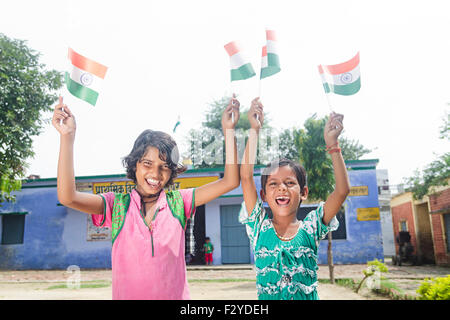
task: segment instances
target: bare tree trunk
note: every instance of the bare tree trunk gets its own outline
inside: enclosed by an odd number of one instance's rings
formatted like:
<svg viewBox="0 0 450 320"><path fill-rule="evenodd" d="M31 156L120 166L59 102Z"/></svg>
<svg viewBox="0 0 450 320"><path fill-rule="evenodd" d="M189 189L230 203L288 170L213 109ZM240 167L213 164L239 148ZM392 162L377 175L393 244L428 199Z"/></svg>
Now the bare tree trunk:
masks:
<svg viewBox="0 0 450 320"><path fill-rule="evenodd" d="M332 232L329 232L328 235L328 250L327 248L328 264L329 268L330 280L331 284L335 284L334 273L333 255L332 252Z"/></svg>
<svg viewBox="0 0 450 320"><path fill-rule="evenodd" d="M358 293L363 283L369 276L366 275L359 284L356 290L356 293Z"/></svg>

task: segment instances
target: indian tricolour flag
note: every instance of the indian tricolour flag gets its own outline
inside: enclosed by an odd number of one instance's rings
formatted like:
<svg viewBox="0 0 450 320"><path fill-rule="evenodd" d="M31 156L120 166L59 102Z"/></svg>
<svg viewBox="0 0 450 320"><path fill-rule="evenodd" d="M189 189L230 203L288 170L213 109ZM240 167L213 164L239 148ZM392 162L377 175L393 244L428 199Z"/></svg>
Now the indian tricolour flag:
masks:
<svg viewBox="0 0 450 320"><path fill-rule="evenodd" d="M262 79L269 76L273 75L277 73L281 70L280 66L276 40L275 31L271 30L266 30L266 34L267 44L263 47L262 54L261 70L260 77Z"/></svg>
<svg viewBox="0 0 450 320"><path fill-rule="evenodd" d="M234 40L224 46L230 58L231 77L231 81L244 80L252 77L256 75L256 74L250 62L244 56L241 49L238 44Z"/></svg>
<svg viewBox="0 0 450 320"><path fill-rule="evenodd" d="M173 129L173 132L174 134L177 128L181 123L180 121L180 117L179 115L176 123Z"/></svg>
<svg viewBox="0 0 450 320"><path fill-rule="evenodd" d="M67 71L65 74L65 80L68 91L73 95L95 106L99 93L99 87L105 76L107 69L107 67L99 63L89 59L79 54L70 48L68 49L68 57L73 67L71 75Z"/></svg>
<svg viewBox="0 0 450 320"><path fill-rule="evenodd" d="M358 92L361 86L360 77L360 57L358 52L352 59L346 62L340 64L332 65L320 65L318 66L324 88L326 93L332 92L336 94L343 95L352 95Z"/></svg>

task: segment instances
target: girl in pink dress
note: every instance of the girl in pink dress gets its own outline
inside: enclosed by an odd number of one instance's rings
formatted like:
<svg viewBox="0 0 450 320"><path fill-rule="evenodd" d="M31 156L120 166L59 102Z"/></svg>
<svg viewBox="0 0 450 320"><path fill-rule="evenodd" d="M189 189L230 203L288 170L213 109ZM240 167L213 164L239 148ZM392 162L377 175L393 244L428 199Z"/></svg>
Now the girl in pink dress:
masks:
<svg viewBox="0 0 450 320"><path fill-rule="evenodd" d="M225 139L226 160L223 178L197 188L164 192L164 188L171 185L176 176L187 169L178 163L178 154L175 141L167 134L158 131L146 130L137 139L130 154L122 160L127 171L127 177L135 182L136 188L131 193L125 194L110 192L101 195L76 192L73 161L73 146L76 128L74 115L60 97L59 104L55 107L52 123L60 134L60 151L58 164L57 183L58 199L63 205L92 215L93 223L98 226L111 228L112 238L112 299L190 299L186 274L185 253L185 228L187 220L193 217L196 207L204 204L238 187L240 182L236 145L234 137L234 128L239 118L239 103L236 98L231 99L222 116L222 127Z"/></svg>

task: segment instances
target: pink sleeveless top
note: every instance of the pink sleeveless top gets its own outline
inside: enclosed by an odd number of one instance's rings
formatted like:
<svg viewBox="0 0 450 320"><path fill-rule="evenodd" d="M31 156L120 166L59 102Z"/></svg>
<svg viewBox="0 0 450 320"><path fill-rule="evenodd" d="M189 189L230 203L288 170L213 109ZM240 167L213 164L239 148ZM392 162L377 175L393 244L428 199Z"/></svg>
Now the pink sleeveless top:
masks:
<svg viewBox="0 0 450 320"><path fill-rule="evenodd" d="M185 254L185 232L184 228L178 219L174 217L168 205L165 192L162 191L157 201L157 213L152 223L152 234L146 224L140 211L141 203L139 194L134 189L131 194L131 201L125 217L123 226L113 243L112 250L112 299L118 299L135 300L156 299L173 300L190 299L186 273ZM112 228L112 211L114 203L114 192L102 194L105 206L104 214L92 215L93 225ZM181 193L183 201L186 221L195 214L194 199L194 189L181 189Z"/></svg>

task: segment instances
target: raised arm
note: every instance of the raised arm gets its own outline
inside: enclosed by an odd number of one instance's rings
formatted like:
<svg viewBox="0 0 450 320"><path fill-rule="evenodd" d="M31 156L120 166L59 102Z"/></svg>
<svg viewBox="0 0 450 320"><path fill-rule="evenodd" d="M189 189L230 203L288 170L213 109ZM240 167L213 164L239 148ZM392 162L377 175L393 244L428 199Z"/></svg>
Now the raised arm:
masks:
<svg viewBox="0 0 450 320"><path fill-rule="evenodd" d="M63 104L63 98L60 96L58 105L55 108L52 120L52 124L60 134L60 149L57 174L57 191L59 201L65 206L84 212L91 214L103 214L103 199L98 195L84 193L76 191L73 160L73 150L76 128L75 118L68 107Z"/></svg>
<svg viewBox="0 0 450 320"><path fill-rule="evenodd" d="M324 205L324 211L323 222L327 225L338 212L341 206L344 202L350 190L350 184L345 164L339 147L338 146L338 137L343 129L343 115L337 114L333 112L330 117L325 126L324 135L325 142L331 155L334 172L335 182L335 189L329 196Z"/></svg>
<svg viewBox="0 0 450 320"><path fill-rule="evenodd" d="M239 119L239 102L234 96L230 101L222 116L222 126L225 142L225 152L226 156L225 163L224 174L223 178L200 187L195 190L195 206L200 206L238 187L239 185L239 169L237 161L237 150L235 138L235 131L234 129L236 124ZM232 114L234 114L234 121L232 121Z"/></svg>
<svg viewBox="0 0 450 320"><path fill-rule="evenodd" d="M257 150L258 139L258 135L263 123L264 118L263 111L263 105L259 102L259 98L255 98L252 102L247 115L251 126L248 139L241 164L240 171L240 176L243 193L243 197L248 214L251 215L257 201L257 192L253 176Z"/></svg>

